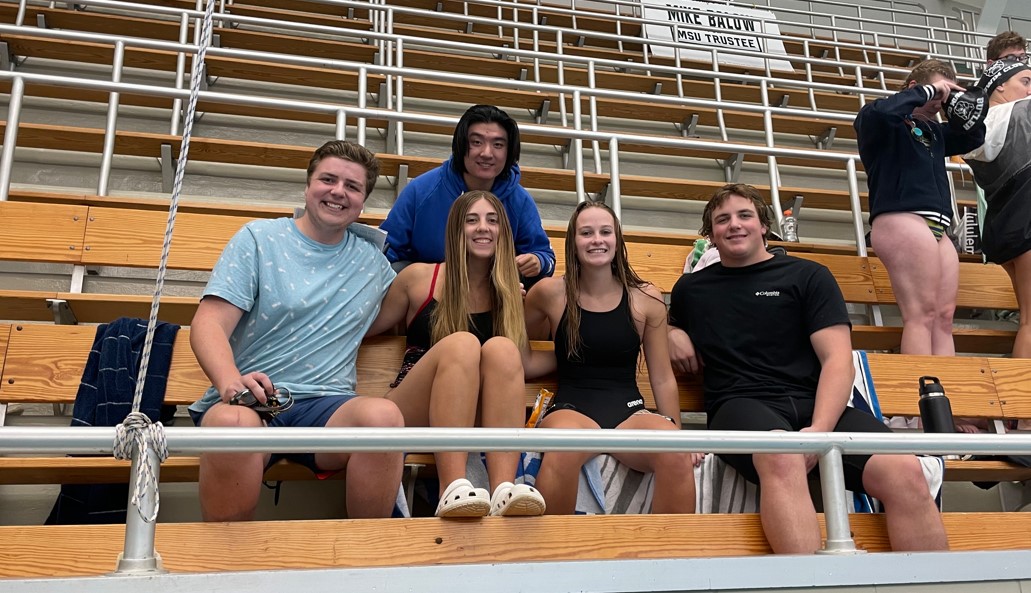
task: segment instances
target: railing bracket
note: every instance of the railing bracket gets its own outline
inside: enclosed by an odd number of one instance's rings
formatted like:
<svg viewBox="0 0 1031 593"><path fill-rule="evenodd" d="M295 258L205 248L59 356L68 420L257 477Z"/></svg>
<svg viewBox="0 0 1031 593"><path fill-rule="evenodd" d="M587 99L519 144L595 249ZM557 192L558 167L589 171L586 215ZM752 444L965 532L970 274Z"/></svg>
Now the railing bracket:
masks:
<svg viewBox="0 0 1031 593"><path fill-rule="evenodd" d="M54 298L47 299L47 306L52 312L55 324L60 325L77 325L78 321L66 300Z"/></svg>
<svg viewBox="0 0 1031 593"><path fill-rule="evenodd" d="M836 136L836 127L833 126L828 128L825 132L815 139L814 144L821 149L830 149L832 146Z"/></svg>
<svg viewBox="0 0 1031 593"><path fill-rule="evenodd" d="M175 168L175 160L172 155L172 145L167 143L160 146L160 161L162 185L162 193L171 193L173 186L173 180Z"/></svg>
<svg viewBox="0 0 1031 593"><path fill-rule="evenodd" d="M781 98L779 105L780 107L784 108L788 107L790 99L790 95L788 94L784 94Z"/></svg>
<svg viewBox="0 0 1031 593"><path fill-rule="evenodd" d="M606 183L599 191L593 201L605 204L608 196L611 185L611 183Z"/></svg>
<svg viewBox="0 0 1031 593"><path fill-rule="evenodd" d="M741 153L736 153L724 160L723 164L725 175L725 181L728 183L735 183L739 180L742 162L744 161L744 155Z"/></svg>
<svg viewBox="0 0 1031 593"><path fill-rule="evenodd" d="M39 13L35 16L37 16L37 27L41 29L45 29L49 27L47 27L46 18L45 14Z"/></svg>
<svg viewBox="0 0 1031 593"><path fill-rule="evenodd" d="M692 115L684 119L680 127L682 137L696 137L696 128L698 124L699 118L698 114L692 114Z"/></svg>
<svg viewBox="0 0 1031 593"><path fill-rule="evenodd" d="M524 67L525 68L521 68L517 79L520 81L524 81L524 83L527 79L528 73L528 69Z"/></svg>
<svg viewBox="0 0 1031 593"><path fill-rule="evenodd" d="M534 115L535 123L539 125L546 125L548 119L550 107L550 99L546 99L541 102L540 106Z"/></svg>
<svg viewBox="0 0 1031 593"><path fill-rule="evenodd" d="M398 168L398 174L394 185L395 191L395 198L404 190L409 180L409 168L408 164L400 164Z"/></svg>
<svg viewBox="0 0 1031 593"><path fill-rule="evenodd" d="M662 91L662 82L655 82L651 94L656 95L660 95Z"/></svg>

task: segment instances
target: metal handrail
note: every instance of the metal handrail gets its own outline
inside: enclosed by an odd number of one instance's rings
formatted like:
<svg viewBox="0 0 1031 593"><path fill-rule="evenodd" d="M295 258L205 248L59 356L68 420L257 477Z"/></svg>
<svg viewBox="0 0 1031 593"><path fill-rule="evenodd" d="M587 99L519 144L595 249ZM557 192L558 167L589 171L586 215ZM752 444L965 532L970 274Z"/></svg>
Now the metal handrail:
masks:
<svg viewBox="0 0 1031 593"><path fill-rule="evenodd" d="M520 4L515 4L510 0L463 0L467 3L494 6L504 9L520 9ZM553 14L561 14L575 17L579 11L556 6L532 5L525 8L536 8L540 11ZM669 26L668 22L633 16L615 15L619 22L628 22L642 24L658 24ZM896 39L932 43L938 40L929 38L882 33L880 35ZM857 35L869 35L873 32L864 30L835 27L834 31L842 33L853 33ZM763 23L783 24L797 26L795 22L776 19L761 19L755 19ZM630 0L603 0L607 3L629 6L639 6L639 4ZM317 3L335 5L344 5L347 0L309 0ZM523 28L533 28L533 24L510 21L509 26ZM410 9L403 7L389 7L399 12L412 11L418 14L420 9ZM939 29L929 26L911 25L915 28L927 28L931 30L952 31L951 29ZM976 45L957 42L945 42L949 45L955 45L976 47ZM693 13L703 11L689 8L678 8L678 11ZM898 24L892 21L877 21L878 24L889 25ZM879 47L862 44L858 46L867 49L879 49ZM953 31L957 33L971 33L968 31ZM437 16L441 16L447 13L433 13ZM585 31L578 30L578 34L585 34ZM583 12L578 14L583 17ZM635 41L640 42L639 38Z"/></svg>
<svg viewBox="0 0 1031 593"><path fill-rule="evenodd" d="M268 452L292 453L325 452L398 452L413 451L465 452L474 451L691 452L701 451L720 454L780 453L791 454L816 454L819 458L824 513L827 537L823 553L857 554L849 526L842 456L848 454L1028 454L1031 450L1031 435L985 435L927 434L709 431L603 430L466 428L283 428L272 431L262 428L204 428L172 427L164 429L168 451L173 454ZM0 434L0 454L24 454L111 453L116 428L88 427L6 427ZM126 557L130 557L129 541L154 549L154 532L139 522L126 524ZM152 569L136 569L134 564L116 571L122 573L153 573ZM155 483L143 497L154 497L157 487Z"/></svg>
<svg viewBox="0 0 1031 593"><path fill-rule="evenodd" d="M450 13L435 13L434 17L459 22L503 26L516 30L525 29L535 33L544 32L609 40L621 43L625 41L641 44L641 38L594 31L577 30L549 25L541 25L480 17L459 15ZM806 56L786 56L779 54L759 53L729 48L717 48L720 54L800 61L814 64L853 68L857 63ZM363 3L352 0L310 0L314 2L334 5L346 8L357 8L371 10L375 15L380 11L417 15L423 14L417 9ZM184 10L153 6L135 5L116 8L143 12L164 13ZM952 55L931 53L904 49L893 50L893 52L918 58L932 57L955 59ZM908 73L908 70L883 66L878 59L878 64L859 64L863 69L881 72ZM836 41L820 41L841 49L871 50L869 45ZM363 36L351 30L331 28L330 33L364 37L370 36L367 30ZM638 63L617 62L620 68L650 69ZM781 37L763 32L749 33L765 39L781 40ZM650 40L649 44L667 46L674 48L679 47L678 43ZM493 48L493 53L510 54L510 50L500 50L493 46L482 46L485 52ZM677 26L686 30L705 29L691 25L681 24ZM255 24L263 25L270 20L250 17ZM659 21L637 18L635 22L665 24ZM87 2L81 4L109 5L103 1ZM287 21L276 21L278 26L289 27ZM411 38L421 43L427 42L427 38ZM374 35L385 29L376 25ZM804 50L808 53L808 43L804 43ZM374 18L374 25L382 21ZM375 36L382 43L384 38ZM495 0L481 0L486 3ZM19 0L22 4L28 0ZM506 6L499 2L497 6ZM227 16L224 20L233 20ZM569 56L560 53L556 55ZM516 42L518 48L518 36Z"/></svg>
<svg viewBox="0 0 1031 593"><path fill-rule="evenodd" d="M380 43L403 40L405 44L449 49L466 52L480 52L490 55L512 56L538 60L551 60L557 63L594 64L615 69L665 72L674 75L688 73L693 76L714 78L711 70L685 68L580 56L573 54L509 48L404 35L374 31L366 31L225 13L219 17L225 21L293 31L323 33L346 38L373 39ZM890 66L858 63L832 59L801 56L786 56L779 54L719 48L712 48L720 55L756 57L766 60L786 60L811 65L858 69L857 77L866 72L908 74L909 70ZM148 14L200 17L199 11L169 7L126 3L118 0L84 0L78 4L133 11ZM810 88L802 83L825 84L812 82L810 71L806 80L777 78L768 74L762 77L728 73L724 77L752 82L765 78L774 84ZM846 84L819 88L833 92L840 92L874 90L867 87L850 87ZM462 22L492 25L500 21L483 17L461 17ZM632 39L639 43L638 38L595 32L586 35L609 40ZM569 29L540 25L540 29L546 32L569 33ZM675 48L680 47L679 43L655 40L652 44ZM347 0L342 0L339 4L353 8L360 3ZM761 34L765 38L778 39L777 35ZM387 7L387 11L406 10L398 7ZM443 12L442 18L459 18ZM365 8L373 9L369 4Z"/></svg>
<svg viewBox="0 0 1031 593"><path fill-rule="evenodd" d="M845 163L858 255L866 254L855 162L859 159L858 155L848 153L753 145L725 142L714 143L686 138L646 136L622 132L603 132L527 124L520 126L527 133L576 141L595 141L612 145L612 139L618 144L630 143L661 147L715 150L778 157L804 157ZM184 99L189 95L186 90L128 83L37 74L0 71L0 80L14 80L0 166L0 201L7 199L10 186L10 170L17 137L17 124L21 106L21 90L25 82L56 86L66 86L111 92L131 93ZM364 134L363 122L369 118L385 119L397 123L418 122L453 126L458 122L456 118L404 112L375 108L346 108L330 104L278 98L201 91L201 100L240 105L283 108L314 113L334 114L341 123L348 114L359 119L359 135ZM609 154L610 172L619 170L619 149ZM620 199L618 181L611 184L613 204L618 208ZM969 167L949 162L946 169L969 172ZM578 176L578 199L584 199L582 177ZM338 123L337 133L342 139L344 127ZM775 108L761 108L766 113L780 112ZM715 105L715 101L695 100L701 104ZM114 128L108 128L105 134L114 135ZM776 177L770 179L771 187L777 183ZM580 90L576 88L574 96L579 96ZM574 154L577 163L581 156Z"/></svg>

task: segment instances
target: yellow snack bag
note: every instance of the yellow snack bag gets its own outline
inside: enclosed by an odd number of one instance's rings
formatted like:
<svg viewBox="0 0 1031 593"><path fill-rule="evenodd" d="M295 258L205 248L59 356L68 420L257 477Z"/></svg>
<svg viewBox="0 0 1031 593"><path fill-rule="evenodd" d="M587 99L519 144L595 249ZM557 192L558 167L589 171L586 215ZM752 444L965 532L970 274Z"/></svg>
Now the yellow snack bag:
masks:
<svg viewBox="0 0 1031 593"><path fill-rule="evenodd" d="M551 404L554 394L549 390L545 388L541 388L537 396L529 418L526 424L526 428L536 428L542 419L545 412Z"/></svg>

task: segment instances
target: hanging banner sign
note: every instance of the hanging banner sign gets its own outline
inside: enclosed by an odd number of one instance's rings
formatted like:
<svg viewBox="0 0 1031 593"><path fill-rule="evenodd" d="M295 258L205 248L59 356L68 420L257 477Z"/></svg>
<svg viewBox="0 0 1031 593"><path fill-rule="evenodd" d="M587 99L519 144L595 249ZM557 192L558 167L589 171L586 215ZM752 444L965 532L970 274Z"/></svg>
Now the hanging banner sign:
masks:
<svg viewBox="0 0 1031 593"><path fill-rule="evenodd" d="M769 22L777 17L770 11L745 8L731 5L691 0L642 0L644 18L669 24L645 24L644 33L647 40L673 42L675 32L681 59L712 62L711 50L726 48L757 54L718 52L719 63L761 69L765 69L766 59L760 54L788 55L780 38L779 26ZM648 44L653 56L674 58L674 47L669 45ZM794 72L794 68L786 59L768 59L771 70ZM775 37L762 37L762 32Z"/></svg>

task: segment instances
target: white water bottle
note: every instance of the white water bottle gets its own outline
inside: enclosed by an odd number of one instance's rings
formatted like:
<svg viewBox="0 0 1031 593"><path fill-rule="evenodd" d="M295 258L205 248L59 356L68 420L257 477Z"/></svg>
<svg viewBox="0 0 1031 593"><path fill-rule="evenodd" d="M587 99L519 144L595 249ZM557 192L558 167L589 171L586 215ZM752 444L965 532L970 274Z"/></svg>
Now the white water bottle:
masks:
<svg viewBox="0 0 1031 593"><path fill-rule="evenodd" d="M783 212L783 216L781 224L782 238L784 241L791 242L798 242L799 240L797 234L797 219L794 217L791 209L788 209Z"/></svg>

